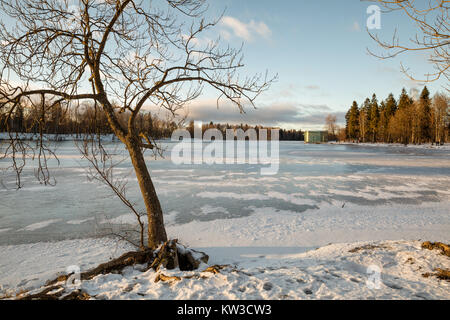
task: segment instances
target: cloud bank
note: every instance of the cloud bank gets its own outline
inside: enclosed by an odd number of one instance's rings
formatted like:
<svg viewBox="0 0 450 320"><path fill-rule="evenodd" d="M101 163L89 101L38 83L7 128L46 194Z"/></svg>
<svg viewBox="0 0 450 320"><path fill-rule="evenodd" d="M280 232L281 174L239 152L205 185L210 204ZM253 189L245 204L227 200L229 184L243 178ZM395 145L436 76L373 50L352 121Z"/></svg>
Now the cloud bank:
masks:
<svg viewBox="0 0 450 320"><path fill-rule="evenodd" d="M236 124L245 123L252 125L277 126L285 128L314 129L325 126L325 117L329 114L337 115L338 123L343 123L345 118L345 112L337 112L326 105L322 105L302 104L290 102L283 103L283 102L262 106L256 109L252 107L247 107L244 114L240 113L237 107L229 103L224 103L220 104L218 109L215 100L199 100L189 106L188 120L192 120L208 122Z"/></svg>
<svg viewBox="0 0 450 320"><path fill-rule="evenodd" d="M236 18L229 16L224 16L221 20L220 24L224 29L222 30L222 34L226 39L230 39L233 35L244 40L249 41L253 41L255 38L255 36L260 36L267 39L271 36L272 32L268 26L263 22L257 22L252 19L249 23L245 23Z"/></svg>

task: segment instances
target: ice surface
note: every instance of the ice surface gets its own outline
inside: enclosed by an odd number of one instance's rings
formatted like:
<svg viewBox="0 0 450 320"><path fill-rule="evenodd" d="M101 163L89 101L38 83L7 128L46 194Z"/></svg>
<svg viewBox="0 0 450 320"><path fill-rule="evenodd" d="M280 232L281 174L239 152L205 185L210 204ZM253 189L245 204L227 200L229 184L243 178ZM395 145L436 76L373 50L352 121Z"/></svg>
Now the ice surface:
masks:
<svg viewBox="0 0 450 320"><path fill-rule="evenodd" d="M175 144L165 142L163 146L168 148L165 159L153 160L149 153L147 159L166 217L168 228L182 234L182 230L194 224L204 225L231 224L237 219L260 215L267 218L279 216L279 212L288 212L303 223L295 223L292 227L300 233L307 229L311 232L325 231L319 224L329 225L331 234L339 227L355 230L352 234L373 231L378 234L385 228L389 230L404 231L416 229L426 235L449 230L450 149L406 148L402 146L329 145L305 145L300 142L280 142L280 172L273 176L261 176L259 165L174 165L170 160L170 149ZM102 235L112 226L135 223L135 218L111 192L108 188L86 177L87 164L82 159L72 141L54 142L61 163L59 168L54 160L50 162L57 183L55 187L40 185L36 180L31 166L26 168L23 176L24 188L18 191L13 188L14 177L8 170L0 175L0 245L83 238ZM129 175L127 194L140 211L144 212L136 180L133 176L130 162L126 161L117 166L116 175ZM121 154L126 154L120 144L106 143L107 148ZM9 166L8 159L0 160L0 168ZM282 230L284 221L280 220L273 227Z"/></svg>
<svg viewBox="0 0 450 320"><path fill-rule="evenodd" d="M397 298L422 299L449 298L448 283L420 275L437 267L450 269L448 259L436 252L421 249L418 239L447 242L450 228L450 151L446 148L406 148L402 146L308 145L296 142L280 142L280 172L274 176L261 176L259 165L173 165L168 158L155 161L148 155L148 162L165 214L165 221L169 237L179 239L180 243L209 253L212 264L231 264L241 272L226 271L222 274L214 276L208 274L204 282L193 279L174 285L154 284L155 273L151 271L145 273L129 268L121 275L104 275L82 283L83 289L98 298L167 299L205 299L212 298L235 299L322 299ZM13 189L14 177L7 170L0 177L0 293L16 292L21 289L37 287L74 264L83 271L133 248L125 243L105 238L89 238L103 235L111 226L128 228L136 219L104 186L86 179L86 165L71 141L55 142L61 166L51 163L57 184L54 188L36 183L32 167L26 167L23 178L26 186L21 190ZM367 288L368 268L374 264L382 269L382 286L378 291ZM128 195L143 212L136 179L130 174ZM349 253L352 248L367 243L386 246L390 249ZM121 176L132 173L130 162L125 160L115 171ZM9 164L6 159L0 161L0 168L6 168ZM106 144L112 151L117 144ZM178 271L164 271L170 276ZM169 150L173 144L165 143Z"/></svg>

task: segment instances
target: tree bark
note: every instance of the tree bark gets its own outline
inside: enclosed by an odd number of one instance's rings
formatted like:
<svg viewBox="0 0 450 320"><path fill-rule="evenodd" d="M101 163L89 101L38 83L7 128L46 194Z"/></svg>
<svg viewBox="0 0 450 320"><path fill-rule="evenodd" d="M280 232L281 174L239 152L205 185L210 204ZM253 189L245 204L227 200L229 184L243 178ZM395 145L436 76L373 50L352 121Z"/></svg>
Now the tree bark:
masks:
<svg viewBox="0 0 450 320"><path fill-rule="evenodd" d="M167 236L164 225L163 215L160 203L146 164L140 144L138 139L134 137L127 137L126 144L136 175L142 195L146 207L148 220L148 246L150 249L154 249L163 243L167 241Z"/></svg>

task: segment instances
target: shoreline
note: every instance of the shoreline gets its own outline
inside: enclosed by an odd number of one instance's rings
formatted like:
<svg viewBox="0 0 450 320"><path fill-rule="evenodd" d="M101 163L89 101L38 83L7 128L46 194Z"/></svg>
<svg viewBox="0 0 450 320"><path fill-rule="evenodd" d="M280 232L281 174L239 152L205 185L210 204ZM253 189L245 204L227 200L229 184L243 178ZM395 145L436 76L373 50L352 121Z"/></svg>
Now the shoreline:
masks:
<svg viewBox="0 0 450 320"><path fill-rule="evenodd" d="M346 278L353 278L354 269L347 270L347 252L337 255L330 248L354 247L368 245L378 246L383 243L403 241L418 249L420 241L435 241L450 243L448 236L448 224L443 220L448 205L430 203L419 206L408 206L408 223L402 223L401 215L391 215L398 210L394 206L387 212L385 207L364 207L348 204L343 208L339 206L326 206L320 211L311 210L300 215L292 212L284 211L279 212L263 210L248 217L173 225L167 226L168 236L191 248L205 252L210 256L209 265L231 265L241 268L249 274L274 273L272 282L277 281L273 265L282 266L295 261L302 266L304 258L309 261L305 268L311 269L312 275L308 273L308 277L315 280L315 271L334 259L341 262L335 268L346 271ZM0 290L0 296L40 287L47 281L55 278L71 266L78 265L83 272L119 256L128 251L135 251L134 247L124 241L108 237L5 245L0 246ZM372 261L382 266L387 264L386 259L400 259L399 253L379 252L380 256ZM334 256L328 258L324 256L316 261L314 257L314 251L329 249ZM428 219L421 225L413 218L420 213L424 214L428 211ZM156 298L169 298L164 288L156 286L160 291L154 293ZM440 267L427 260L425 264L429 273L433 272L433 268ZM357 223L349 228L347 221L354 220L357 216ZM291 272L299 266L294 265L285 270ZM257 295L243 297L247 299L262 298ZM450 261L447 257L445 268L450 269ZM405 262L396 260L395 265L401 265ZM339 286L348 286L347 282L340 282ZM364 277L365 273L358 272L357 276ZM152 291L153 280L148 285ZM253 226L243 230L242 226ZM300 260L294 257L304 255ZM342 295L342 299L351 298ZM351 256L358 259L365 257ZM153 277L154 273L145 275ZM253 281L251 277L245 281Z"/></svg>
<svg viewBox="0 0 450 320"><path fill-rule="evenodd" d="M405 145L400 143L376 143L360 142L362 143L354 142L328 142L329 145L348 145L352 146L371 147L398 147L402 148L421 149L444 150L450 150L450 143L446 143L442 145L438 145L429 143L419 144L409 144Z"/></svg>
<svg viewBox="0 0 450 320"><path fill-rule="evenodd" d="M450 299L449 282L425 274L432 274L436 268L450 269L450 260L436 250L429 250L422 248L422 240L382 240L380 241L359 241L347 243L335 243L317 247L272 248L258 247L201 248L211 257L208 265L202 265L201 270L213 264L227 264L233 266L234 271L226 269L215 275L199 271L183 272L176 270L161 270L166 276L179 277L201 274L203 279L185 279L175 284L154 283L159 272L150 271L142 272L142 266L128 267L118 274L105 274L81 283L81 289L95 299L207 299L211 297L228 300L241 299L444 299ZM6 286L2 283L0 290L0 297L11 298L18 293L26 291L33 293L40 291L45 282L63 273L68 266L84 260L84 264L80 266L81 271L85 271L98 265L131 250L130 246L123 246L113 239L97 239L85 242L73 240L30 246L39 252L41 245L47 249L46 254L42 254L48 265L34 266L35 274L29 274L28 278L34 280L34 285L24 286L25 279L15 285ZM379 287L374 289L367 285L373 268L380 271ZM443 243L448 243L450 239L442 239ZM77 247L82 248L76 255ZM29 272L30 265L25 263ZM55 263L52 268L50 261Z"/></svg>

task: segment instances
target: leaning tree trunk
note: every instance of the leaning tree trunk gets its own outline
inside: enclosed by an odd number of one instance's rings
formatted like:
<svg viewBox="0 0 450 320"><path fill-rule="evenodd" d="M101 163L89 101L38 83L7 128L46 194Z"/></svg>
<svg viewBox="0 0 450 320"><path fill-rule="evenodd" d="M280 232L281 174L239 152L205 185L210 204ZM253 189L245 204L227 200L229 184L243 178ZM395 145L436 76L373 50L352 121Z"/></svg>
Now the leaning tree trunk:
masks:
<svg viewBox="0 0 450 320"><path fill-rule="evenodd" d="M126 140L126 144L136 175L142 195L146 207L148 220L148 247L154 249L162 243L167 241L167 236L164 225L163 215L160 203L152 181L147 167L144 158L142 150L139 144L139 140L135 138L131 137Z"/></svg>

